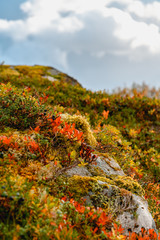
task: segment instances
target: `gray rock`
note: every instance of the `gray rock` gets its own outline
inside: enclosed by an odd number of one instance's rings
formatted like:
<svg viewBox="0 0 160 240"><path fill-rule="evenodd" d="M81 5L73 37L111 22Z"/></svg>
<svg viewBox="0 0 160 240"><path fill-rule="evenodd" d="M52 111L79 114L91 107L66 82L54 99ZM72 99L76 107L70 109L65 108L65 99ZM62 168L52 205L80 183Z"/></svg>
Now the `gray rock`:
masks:
<svg viewBox="0 0 160 240"><path fill-rule="evenodd" d="M65 81L74 86L77 85L82 87L82 86L77 80L70 76L64 73L63 73L56 69L52 67L51 66L49 70L48 68L48 73L49 73L54 76L61 74L64 74L64 77Z"/></svg>
<svg viewBox="0 0 160 240"><path fill-rule="evenodd" d="M91 199L90 200L90 196L87 195L82 198L85 200L85 204L88 205L93 205L93 203Z"/></svg>
<svg viewBox="0 0 160 240"><path fill-rule="evenodd" d="M102 170L105 174L110 175L118 175L123 176L125 175L123 171L120 167L118 163L112 158L108 159L106 159L102 157L98 157L96 161L96 165L90 165L90 166L92 169L93 170L97 168L97 167Z"/></svg>
<svg viewBox="0 0 160 240"><path fill-rule="evenodd" d="M76 175L85 177L83 176L93 176L91 174L86 167L77 166L72 168L70 169L69 169L65 172L67 176L72 177L70 176Z"/></svg>
<svg viewBox="0 0 160 240"><path fill-rule="evenodd" d="M130 211L125 211L117 217L117 220L119 220L122 226L125 230L125 234L129 234L129 231L132 231L137 233L140 232L142 227L146 229L146 230L151 229L155 229L153 230L157 231L156 228L155 223L153 219L151 214L148 209L148 205L146 201L142 198L134 194L132 194L134 205L137 206L137 207L134 213Z"/></svg>
<svg viewBox="0 0 160 240"><path fill-rule="evenodd" d="M103 191L104 196L107 196L109 199L112 195L113 197L114 192L113 191L113 187L109 185L109 186L106 190L106 187Z"/></svg>
<svg viewBox="0 0 160 240"><path fill-rule="evenodd" d="M43 76L43 78L47 78L48 80L53 82L56 81L57 81L57 79L53 77L49 76L45 75L47 76Z"/></svg>
<svg viewBox="0 0 160 240"><path fill-rule="evenodd" d="M61 72L54 68L50 68L48 71L48 73L50 73L52 75L57 75L61 73Z"/></svg>
<svg viewBox="0 0 160 240"><path fill-rule="evenodd" d="M154 229L156 232L156 227L153 219L151 214L148 209L148 205L146 201L141 197L119 187L113 184L113 185L104 181L103 180L97 180L97 184L99 184L99 189L97 185L98 192L94 189L89 192L86 196L82 196L86 201L86 205L93 205L96 207L103 207L103 200L105 202L117 217L117 219L120 223L124 229L124 234L128 235L130 231L138 233L140 232L142 227L146 229ZM122 176L126 176L123 171L118 164L113 158L108 159L103 157L98 157L96 161L96 165L90 163L86 166L82 167L79 166L75 166L65 171L66 177L71 177L74 175L83 176L81 177L91 176L93 177L98 175L100 177L104 175L108 176L113 175Z"/></svg>

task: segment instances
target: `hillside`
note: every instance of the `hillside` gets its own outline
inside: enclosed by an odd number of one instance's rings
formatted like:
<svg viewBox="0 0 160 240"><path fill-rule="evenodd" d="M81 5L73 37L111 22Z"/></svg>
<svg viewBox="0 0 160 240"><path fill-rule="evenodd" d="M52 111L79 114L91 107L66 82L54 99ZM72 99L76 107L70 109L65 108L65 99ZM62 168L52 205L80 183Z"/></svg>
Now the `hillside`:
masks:
<svg viewBox="0 0 160 240"><path fill-rule="evenodd" d="M141 239L157 239L157 230L160 231L160 109L159 92L147 89L127 91L123 90L113 94L109 94L104 91L93 92L84 88L73 78L51 67L37 66L16 66L0 65L0 181L0 239L57 239L128 239L132 240ZM142 229L139 219L139 206L146 209L148 220ZM129 224L123 220L123 215L135 220ZM150 227L148 221L152 222Z"/></svg>

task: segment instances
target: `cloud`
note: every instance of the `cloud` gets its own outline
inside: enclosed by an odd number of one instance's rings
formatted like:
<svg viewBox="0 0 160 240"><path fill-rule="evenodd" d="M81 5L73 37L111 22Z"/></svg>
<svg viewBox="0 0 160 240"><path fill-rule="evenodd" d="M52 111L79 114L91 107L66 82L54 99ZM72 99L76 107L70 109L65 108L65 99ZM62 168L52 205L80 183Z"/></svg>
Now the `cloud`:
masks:
<svg viewBox="0 0 160 240"><path fill-rule="evenodd" d="M109 16L113 18L117 26L115 31L114 32L115 36L120 39L124 41L129 42L130 40L130 45L131 49L137 49L135 48L146 46L151 53L156 54L160 52L160 37L159 26L158 26L154 24L148 24L144 22L140 22L133 19L130 14L119 9L113 8L108 8L105 14L108 18Z"/></svg>
<svg viewBox="0 0 160 240"><path fill-rule="evenodd" d="M158 20L156 21L160 22L160 2L158 2L156 1L151 3L145 4L140 1L136 0L135 1L131 1L128 6L127 8L128 12L133 13L137 16L143 18L143 19Z"/></svg>
<svg viewBox="0 0 160 240"><path fill-rule="evenodd" d="M160 11L160 3L156 2L145 4L138 0L134 1L130 0L86 0L68 0L66 4L66 0L27 0L26 2L22 3L20 7L23 12L27 15L26 19L13 21L1 19L0 22L0 33L4 33L11 36L16 41L26 39L28 36L33 35L37 36L47 30L52 32L73 33L78 33L85 29L87 24L86 17L92 15L97 17L97 22L103 18L103 23L99 26L102 34L105 30L105 23L107 29L109 26L110 19L112 19L115 26L112 30L111 36L112 34L116 40L122 41L129 46L131 51L140 47L146 47L151 54L159 54L160 50L160 38L159 25L151 22L149 23L145 22L146 18L155 18L160 20L159 9ZM103 56L106 50L102 49L96 53L98 57ZM144 18L144 19L140 21L131 15L134 13L138 17ZM122 9L116 7L115 3L126 7ZM124 52L119 50L116 54L126 54L126 49ZM95 31L95 40L97 39L96 36L97 33Z"/></svg>

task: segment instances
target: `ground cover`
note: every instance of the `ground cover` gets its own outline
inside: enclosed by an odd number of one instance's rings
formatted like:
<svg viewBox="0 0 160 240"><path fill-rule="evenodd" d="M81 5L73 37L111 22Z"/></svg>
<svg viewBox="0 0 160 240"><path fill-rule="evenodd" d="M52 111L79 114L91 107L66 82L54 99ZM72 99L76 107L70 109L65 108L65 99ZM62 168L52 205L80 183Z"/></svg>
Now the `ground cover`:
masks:
<svg viewBox="0 0 160 240"><path fill-rule="evenodd" d="M75 199L68 184L64 179L63 170L77 164L84 166L94 161L97 154L113 157L119 164L125 173L135 181L140 184L145 192L145 197L148 202L150 211L156 223L156 228L160 230L160 214L159 210L160 202L160 102L158 91L150 96L149 90L133 91L129 92L121 91L110 95L104 91L94 92L84 89L78 83L73 85L66 74L51 75L48 67L40 66L29 67L25 66L0 66L0 188L0 237L4 239L110 239L156 239L156 233L152 230L142 229L141 234L130 233L130 236L124 236L122 228L111 213L110 209L98 208L91 206L86 206L82 198ZM54 77L54 81L47 80L47 76Z"/></svg>

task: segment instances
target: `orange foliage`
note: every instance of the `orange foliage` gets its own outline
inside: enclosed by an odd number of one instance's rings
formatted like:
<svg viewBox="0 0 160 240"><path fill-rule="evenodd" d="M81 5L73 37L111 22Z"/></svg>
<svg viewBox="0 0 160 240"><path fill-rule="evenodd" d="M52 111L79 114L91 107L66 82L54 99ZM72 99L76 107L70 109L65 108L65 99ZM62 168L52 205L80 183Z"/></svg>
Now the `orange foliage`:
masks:
<svg viewBox="0 0 160 240"><path fill-rule="evenodd" d="M107 120L108 119L109 111L110 110L106 111L104 110L102 114L103 114L103 117Z"/></svg>

